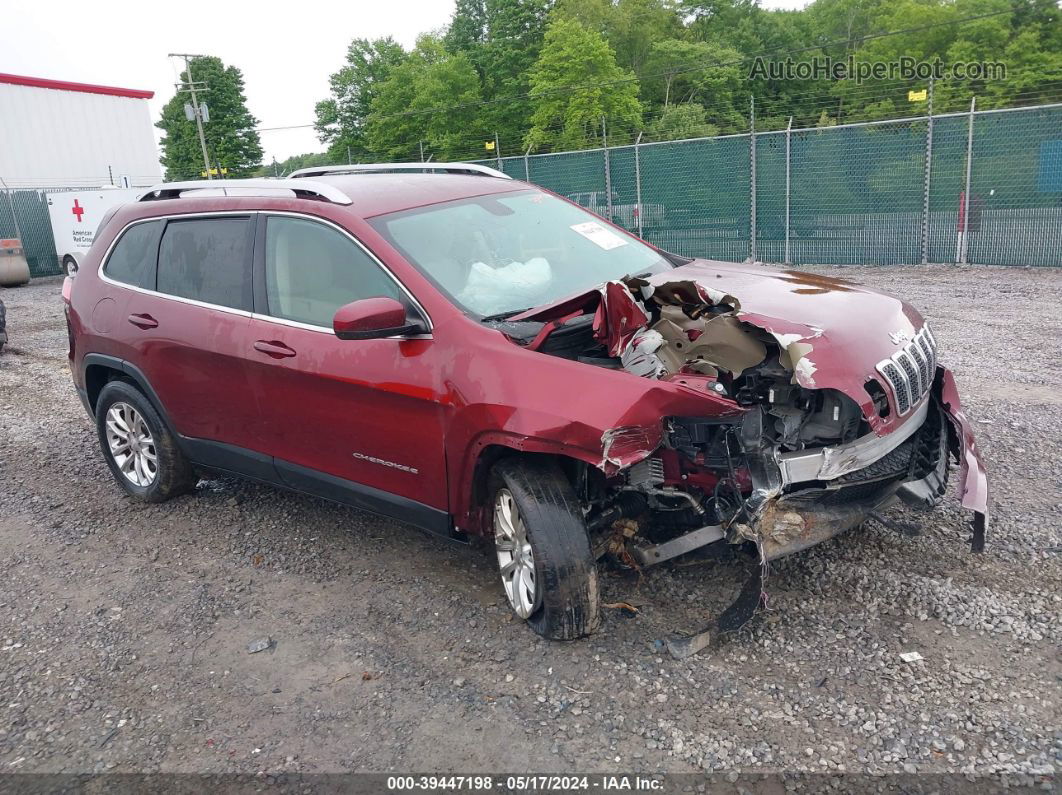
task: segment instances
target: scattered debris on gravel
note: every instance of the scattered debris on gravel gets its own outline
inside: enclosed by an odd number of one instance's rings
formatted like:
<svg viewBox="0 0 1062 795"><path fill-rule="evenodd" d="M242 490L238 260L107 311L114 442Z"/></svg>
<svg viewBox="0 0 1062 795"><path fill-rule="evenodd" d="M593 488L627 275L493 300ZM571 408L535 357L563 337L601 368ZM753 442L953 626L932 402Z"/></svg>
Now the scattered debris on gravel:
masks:
<svg viewBox="0 0 1062 795"><path fill-rule="evenodd" d="M681 559L639 577L610 571L603 579L603 628L585 642L547 643L510 617L488 548L447 544L388 520L250 483L218 478L202 480L195 494L159 506L133 503L113 483L69 378L59 279L3 291L11 340L0 356L0 766L3 772L153 772L492 771L769 772L996 775L1013 784L1052 789L1062 760L1060 615L1062 611L1062 363L1062 270L933 267L844 269L845 276L903 294L925 313L956 376L992 477L992 523L984 555L970 553L968 523L957 505L928 515L900 509L830 542L773 563L766 581L768 612L746 628L679 662L671 658L662 639L695 632L731 601L747 577L743 561Z"/></svg>

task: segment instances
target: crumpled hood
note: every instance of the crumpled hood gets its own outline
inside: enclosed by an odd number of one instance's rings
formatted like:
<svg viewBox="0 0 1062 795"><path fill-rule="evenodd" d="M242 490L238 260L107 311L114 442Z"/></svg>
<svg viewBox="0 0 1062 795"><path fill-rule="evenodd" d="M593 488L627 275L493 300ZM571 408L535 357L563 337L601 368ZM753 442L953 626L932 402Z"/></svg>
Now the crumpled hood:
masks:
<svg viewBox="0 0 1062 795"><path fill-rule="evenodd" d="M856 401L874 433L884 435L905 422L914 412L901 417L894 411L886 418L880 417L864 384L875 378L888 392L888 386L876 371L876 365L900 351L924 325L924 319L914 308L899 299L843 279L789 270L703 259L641 279L625 279L629 286L646 285L665 293L693 282L712 303L728 303L731 296L739 306L734 316L745 323L769 332L788 355L796 382L808 389L836 389ZM599 339L608 338L612 355L630 343L635 330L645 321L645 314L623 282L610 282L591 290L514 316L511 320L552 320L576 311L597 311Z"/></svg>
<svg viewBox="0 0 1062 795"><path fill-rule="evenodd" d="M904 418L879 418L863 384L873 377L886 386L875 368L878 363L896 354L925 323L918 311L898 298L860 286L849 280L789 270L708 260L695 260L687 265L646 278L654 286L688 279L711 292L733 295L741 305L736 315L743 321L771 333L785 349L796 344L796 381L806 388L833 388L845 393L860 405L872 428L880 435L901 424Z"/></svg>

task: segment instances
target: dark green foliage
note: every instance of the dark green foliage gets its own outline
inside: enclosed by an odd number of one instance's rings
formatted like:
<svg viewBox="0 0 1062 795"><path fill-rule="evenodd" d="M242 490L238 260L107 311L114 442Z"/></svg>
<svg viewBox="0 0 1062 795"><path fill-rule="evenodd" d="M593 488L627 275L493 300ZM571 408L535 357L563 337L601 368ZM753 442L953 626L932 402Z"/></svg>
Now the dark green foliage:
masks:
<svg viewBox="0 0 1062 795"><path fill-rule="evenodd" d="M750 79L752 63L851 57L860 62L914 60L1003 61L1009 70L1005 79L936 81L934 109L939 112L965 109L975 94L981 108L1062 101L1062 28L1058 6L1050 0L817 0L801 11L768 11L753 0L458 0L449 29L440 36L424 36L411 54L391 40L353 42L345 68L333 76L332 97L318 104L318 127L335 160L358 159L417 158L423 142L426 155L469 158L494 157L483 142L499 137L503 156L522 154L522 149L599 146L602 115L608 123L610 144L632 140L639 132L654 139L716 131L726 133L748 131L750 99L755 101L757 130L782 130L792 116L794 127L813 127L924 114L926 104L908 100L908 90L926 88L925 81L896 78L864 82L830 79ZM879 34L942 23L885 37ZM995 15L963 23L968 16Z"/></svg>
<svg viewBox="0 0 1062 795"><path fill-rule="evenodd" d="M190 65L194 81L206 83L207 89L198 98L208 104L210 121L203 125L211 166L227 169L230 177L248 176L260 166L263 154L256 126L258 121L247 109L242 72L234 66L226 67L218 57L206 56L191 59ZM167 180L199 179L204 168L202 151L195 122L186 119L184 105L190 101L188 93L177 93L163 108L161 120L155 125L163 130L161 163L165 166ZM183 83L188 79L187 73L182 71L180 78Z"/></svg>
<svg viewBox="0 0 1062 795"><path fill-rule="evenodd" d="M364 159L368 150L366 144L366 125L372 104L382 85L390 76L393 70L409 58L400 45L388 36L377 40L355 39L348 48L345 65L330 77L331 97L316 104L316 128L323 143L327 144L335 162L346 162L349 153L351 158Z"/></svg>

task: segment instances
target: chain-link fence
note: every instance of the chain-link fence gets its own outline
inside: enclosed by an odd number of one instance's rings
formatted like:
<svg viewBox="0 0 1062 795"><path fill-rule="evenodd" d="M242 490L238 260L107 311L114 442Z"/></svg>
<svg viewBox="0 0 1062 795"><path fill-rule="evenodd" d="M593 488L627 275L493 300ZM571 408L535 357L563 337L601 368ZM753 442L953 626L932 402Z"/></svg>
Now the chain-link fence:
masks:
<svg viewBox="0 0 1062 795"><path fill-rule="evenodd" d="M954 113L906 119L606 147L580 151L496 158L478 161L562 194L670 251L685 255L737 261L748 259L784 264L875 264L962 263L1062 267L1062 103L1028 108ZM21 235L33 277L60 273L44 190L0 190L0 238Z"/></svg>
<svg viewBox="0 0 1062 795"><path fill-rule="evenodd" d="M557 192L639 234L662 248L689 256L795 264L880 264L961 263L1062 267L1062 104L1026 108L955 113L887 121L631 145L583 151L499 158L479 161Z"/></svg>
<svg viewBox="0 0 1062 795"><path fill-rule="evenodd" d="M45 190L0 190L0 238L21 238L32 277L57 275L62 273L55 246ZM63 188L47 188L47 194L64 190Z"/></svg>

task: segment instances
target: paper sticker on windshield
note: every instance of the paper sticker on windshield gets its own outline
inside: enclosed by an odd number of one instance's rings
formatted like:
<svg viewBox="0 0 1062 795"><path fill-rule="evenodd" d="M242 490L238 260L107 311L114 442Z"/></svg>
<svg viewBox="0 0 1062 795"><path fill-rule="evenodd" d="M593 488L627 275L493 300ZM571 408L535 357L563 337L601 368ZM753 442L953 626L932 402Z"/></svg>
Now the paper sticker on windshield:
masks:
<svg viewBox="0 0 1062 795"><path fill-rule="evenodd" d="M627 245L628 241L596 222L586 222L573 225L570 228L604 250L609 250Z"/></svg>

